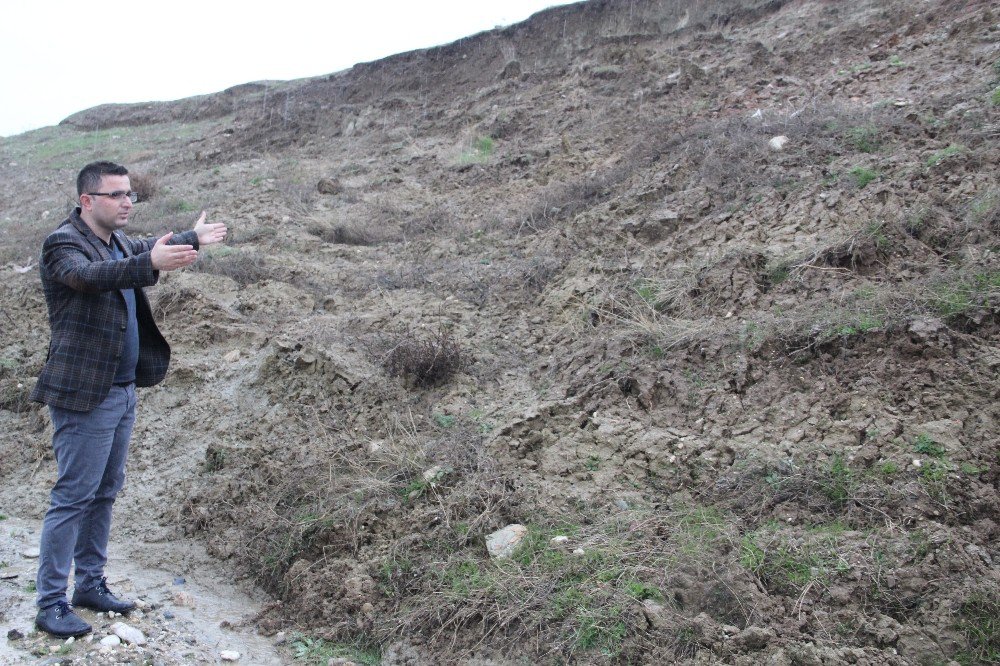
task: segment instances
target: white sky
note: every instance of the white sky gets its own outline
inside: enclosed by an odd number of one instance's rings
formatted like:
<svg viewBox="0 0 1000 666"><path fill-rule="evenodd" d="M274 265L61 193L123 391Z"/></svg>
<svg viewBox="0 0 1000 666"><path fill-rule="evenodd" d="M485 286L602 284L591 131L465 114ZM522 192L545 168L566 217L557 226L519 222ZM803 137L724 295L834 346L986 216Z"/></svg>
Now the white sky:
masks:
<svg viewBox="0 0 1000 666"><path fill-rule="evenodd" d="M501 25L516 23L549 6L570 4L565 0L353 0L344 3L318 0L279 0L270 2L218 0L157 0L126 3L89 0L11 0L0 11L0 137L55 124L75 112L104 103L168 100L219 91L237 84L261 80L287 80L330 73L393 54L446 43Z"/></svg>

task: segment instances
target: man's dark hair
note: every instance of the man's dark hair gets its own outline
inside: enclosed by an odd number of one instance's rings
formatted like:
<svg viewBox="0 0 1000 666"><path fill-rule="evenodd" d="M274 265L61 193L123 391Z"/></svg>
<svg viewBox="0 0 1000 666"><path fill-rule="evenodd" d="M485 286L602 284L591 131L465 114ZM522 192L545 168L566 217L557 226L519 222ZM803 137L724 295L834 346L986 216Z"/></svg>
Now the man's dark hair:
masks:
<svg viewBox="0 0 1000 666"><path fill-rule="evenodd" d="M128 174L128 170L124 166L108 161L98 161L86 165L79 173L77 179L77 188L78 196L90 191L93 191L100 187L102 176L109 175L123 176Z"/></svg>

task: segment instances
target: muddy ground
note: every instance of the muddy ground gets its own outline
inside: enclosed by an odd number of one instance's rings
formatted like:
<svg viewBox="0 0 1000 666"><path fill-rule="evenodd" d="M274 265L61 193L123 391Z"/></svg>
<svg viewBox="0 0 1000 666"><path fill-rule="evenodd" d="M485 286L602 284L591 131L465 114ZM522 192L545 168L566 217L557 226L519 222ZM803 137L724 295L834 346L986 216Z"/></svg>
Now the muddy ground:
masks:
<svg viewBox="0 0 1000 666"><path fill-rule="evenodd" d="M365 664L976 664L1000 660L998 512L1000 189L997 174L1000 103L1000 4L987 2L593 2L546 11L519 25L305 81L251 84L211 96L170 103L100 107L0 143L0 304L0 512L28 525L42 516L53 471L47 414L25 398L45 358L47 327L33 249L66 212L79 165L103 157L127 163L147 194L131 219L135 234L187 228L203 208L232 229L229 241L148 290L175 354L167 381L142 393L126 496L119 502L115 537L138 595L157 595L153 573L186 570L186 550L206 549L216 579L259 596L236 635L295 664L343 657ZM511 557L491 559L485 537L508 524L524 524L527 535ZM5 622L21 627L23 611L3 610Z"/></svg>

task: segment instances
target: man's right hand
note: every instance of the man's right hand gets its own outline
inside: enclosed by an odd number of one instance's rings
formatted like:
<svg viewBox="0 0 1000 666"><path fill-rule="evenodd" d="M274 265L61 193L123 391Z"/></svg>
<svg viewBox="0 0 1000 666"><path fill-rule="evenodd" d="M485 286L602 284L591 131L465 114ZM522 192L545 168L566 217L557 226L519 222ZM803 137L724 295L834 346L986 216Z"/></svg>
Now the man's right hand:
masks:
<svg viewBox="0 0 1000 666"><path fill-rule="evenodd" d="M198 252L190 245L169 245L168 243L174 232L169 232L156 241L150 253L153 269L160 271L171 271L191 265L197 258Z"/></svg>

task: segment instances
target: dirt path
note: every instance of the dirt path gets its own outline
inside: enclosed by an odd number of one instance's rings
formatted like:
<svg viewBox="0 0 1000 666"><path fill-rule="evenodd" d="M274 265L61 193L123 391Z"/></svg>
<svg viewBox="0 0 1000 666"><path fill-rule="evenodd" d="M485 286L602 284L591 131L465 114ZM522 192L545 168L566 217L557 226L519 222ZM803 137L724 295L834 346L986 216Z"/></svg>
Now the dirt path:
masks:
<svg viewBox="0 0 1000 666"><path fill-rule="evenodd" d="M111 588L139 601L140 611L127 618L114 618L84 610L79 613L95 628L91 636L67 645L64 641L48 638L34 631L34 579L38 561L31 550L36 548L41 522L7 516L0 524L0 617L6 638L0 644L0 664L42 663L53 664L52 656L61 657L64 664L148 663L165 664L218 664L223 650L240 652L239 664L263 665L290 663L290 658L281 654L274 640L262 637L241 626L241 621L258 613L268 600L251 596L230 581L231 575L197 543L178 539L153 543L113 535L108 571ZM148 642L142 646L120 645L109 649L98 642L111 633L111 624L122 621L143 632ZM18 632L25 637L11 639L11 632Z"/></svg>

